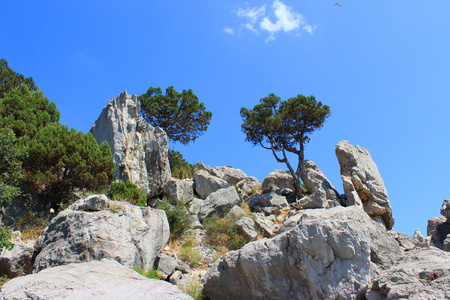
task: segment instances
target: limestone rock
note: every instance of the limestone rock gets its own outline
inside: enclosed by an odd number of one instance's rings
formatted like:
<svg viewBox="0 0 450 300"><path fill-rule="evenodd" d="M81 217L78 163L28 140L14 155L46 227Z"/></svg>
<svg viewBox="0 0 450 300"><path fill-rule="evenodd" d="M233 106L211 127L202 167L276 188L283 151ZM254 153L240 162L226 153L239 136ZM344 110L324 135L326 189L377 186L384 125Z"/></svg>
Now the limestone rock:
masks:
<svg viewBox="0 0 450 300"><path fill-rule="evenodd" d="M377 167L368 151L360 146L353 146L347 141L341 141L336 146L336 155L339 161L346 199L345 206L354 205L362 205L365 211L377 222L381 221L388 230L392 229L394 222L393 213L390 204L388 194L383 181Z"/></svg>
<svg viewBox="0 0 450 300"><path fill-rule="evenodd" d="M268 193L262 194L259 200L259 204L265 207L269 207L270 206L275 207L279 209L282 209L288 207L288 203L287 202L286 197L278 195L278 194L274 192L270 192Z"/></svg>
<svg viewBox="0 0 450 300"><path fill-rule="evenodd" d="M229 184L224 180L218 177L211 175L205 170L199 170L194 174L195 188L196 193L201 197L199 198L205 199L212 193L220 189L227 188L229 187Z"/></svg>
<svg viewBox="0 0 450 300"><path fill-rule="evenodd" d="M255 220L255 224L258 229L263 233L264 237L269 237L273 236L274 232L275 226L274 222L268 218L263 216L257 216Z"/></svg>
<svg viewBox="0 0 450 300"><path fill-rule="evenodd" d="M183 201L186 203L194 199L194 179L186 179L180 180L175 178L171 178L164 186L164 192L169 199L174 202Z"/></svg>
<svg viewBox="0 0 450 300"><path fill-rule="evenodd" d="M390 269L383 271L375 280L371 288L365 294L367 300L390 299L450 299L450 254L435 248L418 248L418 249L407 252L405 257Z"/></svg>
<svg viewBox="0 0 450 300"><path fill-rule="evenodd" d="M421 233L419 229L416 229L415 233L413 234L412 238L416 247L424 247L426 244L425 238Z"/></svg>
<svg viewBox="0 0 450 300"><path fill-rule="evenodd" d="M215 167L211 169L210 174L214 176L218 177L224 180L230 185L237 185L238 182L248 177L242 170L224 166L218 166L220 167Z"/></svg>
<svg viewBox="0 0 450 300"><path fill-rule="evenodd" d="M29 243L25 243L19 238L13 241L14 246L10 251L3 247L0 257L0 276L7 275L10 279L19 276L23 276L31 273L32 267L32 258L34 250L34 244L31 240Z"/></svg>
<svg viewBox="0 0 450 300"><path fill-rule="evenodd" d="M235 205L230 210L227 215L230 216L234 217L238 219L244 216L245 216L245 211L240 207L241 206Z"/></svg>
<svg viewBox="0 0 450 300"><path fill-rule="evenodd" d="M336 206L336 202L339 203L339 194L326 177L319 169L315 163L311 161L307 160L302 164L301 178L307 189L310 194L309 201L305 202L306 198L300 205L306 208L326 208L330 207L329 202L331 202L332 207Z"/></svg>
<svg viewBox="0 0 450 300"><path fill-rule="evenodd" d="M126 266L130 267L139 266L145 270L151 269L156 259L160 254L169 238L169 227L166 215L164 211L147 207L140 207L132 205L126 202L108 200L105 195L94 195L85 199L81 199L67 209L59 213L52 221L50 225L41 235L35 245L35 260L33 266L33 273L46 268L77 262L83 262L108 258L116 260ZM96 202L98 206L91 206Z"/></svg>
<svg viewBox="0 0 450 300"><path fill-rule="evenodd" d="M247 244L239 250L229 252L215 262L206 275L204 289L206 295L213 299L353 299L374 279L376 268L387 269L402 256L402 251L395 240L387 234L385 230L360 209L353 207L338 207L331 209L303 210L297 220L297 225L288 230L269 239L261 239Z"/></svg>
<svg viewBox="0 0 450 300"><path fill-rule="evenodd" d="M261 185L257 178L252 176L251 176L244 178L238 182L236 186L240 188L242 190L247 193L254 192L259 189Z"/></svg>
<svg viewBox="0 0 450 300"><path fill-rule="evenodd" d="M251 217L247 216L240 219L236 222L236 225L238 225L238 231L246 238L248 242L255 241L258 237L258 233L255 231L254 226L255 228L255 223Z"/></svg>
<svg viewBox="0 0 450 300"><path fill-rule="evenodd" d="M394 237L402 248L407 251L414 249L416 246L414 239L404 233L393 231L389 231L389 234Z"/></svg>
<svg viewBox="0 0 450 300"><path fill-rule="evenodd" d="M442 249L447 252L450 252L450 234L448 234L446 238L443 242L443 247Z"/></svg>
<svg viewBox="0 0 450 300"><path fill-rule="evenodd" d="M140 114L141 109L140 103L137 99L136 95L128 95L125 90L116 98L111 99L108 104L103 110L90 131L94 136L96 140L99 144L106 140L109 143L116 166L116 180L125 182L131 181L139 186L144 194L152 197L162 194L164 185L171 177L168 155L168 146L169 142L166 133L160 128L155 128L148 124Z"/></svg>
<svg viewBox="0 0 450 300"><path fill-rule="evenodd" d="M224 209L227 208L231 209L234 206L240 204L240 199L239 195L234 187L227 187L229 188L217 190L216 192L212 193L204 200L204 204L201 208L199 215L200 220L202 221L207 218L212 216L214 214L222 214Z"/></svg>
<svg viewBox="0 0 450 300"><path fill-rule="evenodd" d="M165 254L163 254L158 258L155 263L157 267L158 270L158 274L165 280L169 277L177 270L186 273L190 271L190 267L186 263L181 260L171 257Z"/></svg>
<svg viewBox="0 0 450 300"><path fill-rule="evenodd" d="M280 189L286 188L291 190L291 192L295 190L293 182L292 176L281 169L279 169L272 172L264 179L262 187L263 191L276 191Z"/></svg>
<svg viewBox="0 0 450 300"><path fill-rule="evenodd" d="M2 286L1 293L2 299L56 299L54 300L77 299L148 299L171 300L175 299L182 300L193 299L189 296L184 294L175 286L167 282L160 280L146 278L128 267L126 267L112 260L103 259L100 261L95 261L80 263L76 263L47 269L38 273L16 278L7 282Z"/></svg>
<svg viewBox="0 0 450 300"><path fill-rule="evenodd" d="M429 236L431 236L431 243L435 246L443 250L444 242L450 233L450 224L448 221L447 223L447 218L442 216L443 217L434 217L429 220L428 219L427 234Z"/></svg>
<svg viewBox="0 0 450 300"><path fill-rule="evenodd" d="M447 220L450 224L450 199L446 199L448 200L444 200L442 207L440 211L441 215L447 218Z"/></svg>
<svg viewBox="0 0 450 300"><path fill-rule="evenodd" d="M204 201L204 200L196 198L194 198L191 202L189 208L189 213L192 215L198 214L200 212L202 205L203 207Z"/></svg>

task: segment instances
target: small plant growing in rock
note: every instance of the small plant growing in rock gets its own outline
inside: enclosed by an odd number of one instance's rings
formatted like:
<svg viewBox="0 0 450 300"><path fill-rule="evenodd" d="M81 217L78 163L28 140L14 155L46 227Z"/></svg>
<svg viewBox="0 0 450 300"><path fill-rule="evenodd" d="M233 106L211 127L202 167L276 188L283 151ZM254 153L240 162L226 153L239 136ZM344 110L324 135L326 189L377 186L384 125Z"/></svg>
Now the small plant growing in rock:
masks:
<svg viewBox="0 0 450 300"><path fill-rule="evenodd" d="M127 183L121 182L114 182L111 187L109 194L109 198L113 200L119 200L126 201L132 204L139 206L147 206L147 198L142 193L139 187L135 184L130 181L125 182Z"/></svg>
<svg viewBox="0 0 450 300"><path fill-rule="evenodd" d="M10 250L13 248L13 244L8 240L11 238L11 234L10 230L6 227L0 226L0 249L6 248L6 249Z"/></svg>
<svg viewBox="0 0 450 300"><path fill-rule="evenodd" d="M141 267L137 266L136 265L133 269L133 270L142 275L148 278L155 279L161 280L160 279L162 278L156 273L158 272L154 269L151 269L147 271L143 270Z"/></svg>
<svg viewBox="0 0 450 300"><path fill-rule="evenodd" d="M235 250L240 248L245 245L246 241L245 237L238 233L238 227L236 224L237 218L233 216L229 216L221 218L215 214L213 217L205 219L203 225L206 232L206 242L218 251L222 252L223 248L220 247L225 247L229 250Z"/></svg>
<svg viewBox="0 0 450 300"><path fill-rule="evenodd" d="M189 295L195 300L199 300L206 299L204 294L203 291L203 287L199 279L193 277L189 277L188 279L182 281L178 286L180 290L184 293Z"/></svg>
<svg viewBox="0 0 450 300"><path fill-rule="evenodd" d="M173 240L180 238L183 234L190 226L192 222L184 202L180 201L174 205L171 205L167 199L166 199L155 208L165 210L170 228L170 238Z"/></svg>
<svg viewBox="0 0 450 300"><path fill-rule="evenodd" d="M195 268L199 267L199 263L202 257L202 255L196 250L190 246L186 246L184 244L180 251L180 256L182 260L189 264L190 267Z"/></svg>

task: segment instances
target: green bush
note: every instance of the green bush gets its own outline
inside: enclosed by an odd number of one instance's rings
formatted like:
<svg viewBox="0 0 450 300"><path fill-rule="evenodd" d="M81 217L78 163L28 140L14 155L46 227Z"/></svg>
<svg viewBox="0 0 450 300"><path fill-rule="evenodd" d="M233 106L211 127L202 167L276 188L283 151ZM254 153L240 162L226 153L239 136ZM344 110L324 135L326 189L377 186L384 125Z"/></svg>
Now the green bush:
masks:
<svg viewBox="0 0 450 300"><path fill-rule="evenodd" d="M171 205L167 199L155 207L159 209L165 210L167 217L170 228L170 238L173 240L180 238L183 234L190 226L192 222L184 202L180 201L176 205Z"/></svg>
<svg viewBox="0 0 450 300"><path fill-rule="evenodd" d="M169 149L169 161L172 177L180 179L191 178L193 177L193 166L186 161L183 157L181 153L177 151Z"/></svg>
<svg viewBox="0 0 450 300"><path fill-rule="evenodd" d="M158 272L154 269L151 269L147 271L144 271L141 267L137 266L136 265L133 269L133 270L142 275L148 278L155 279L161 280L160 279L162 278L156 273Z"/></svg>
<svg viewBox="0 0 450 300"><path fill-rule="evenodd" d="M8 240L11 238L11 234L10 230L6 227L0 226L0 250L4 248L10 250L13 248L13 244Z"/></svg>
<svg viewBox="0 0 450 300"><path fill-rule="evenodd" d="M183 246L180 251L180 256L182 260L189 264L190 267L195 268L199 266L200 265L199 263L202 257L202 255L196 250L190 246L183 245Z"/></svg>
<svg viewBox="0 0 450 300"><path fill-rule="evenodd" d="M224 247L228 250L235 250L240 248L247 242L244 236L238 233L238 227L236 224L237 218L233 216L229 216L221 218L215 214L213 217L205 219L203 223L204 228L206 232L206 242L218 251L221 251L221 248Z"/></svg>
<svg viewBox="0 0 450 300"><path fill-rule="evenodd" d="M19 181L22 177L22 164L19 158L21 154L21 150L17 144L17 139L11 129L5 128L0 128L0 207L6 206L11 202L12 198L20 194Z"/></svg>
<svg viewBox="0 0 450 300"><path fill-rule="evenodd" d="M135 184L130 181L126 183L122 182L114 182L111 186L109 194L109 198L113 200L119 200L126 201L138 206L147 206L147 198L142 193L139 187Z"/></svg>
<svg viewBox="0 0 450 300"><path fill-rule="evenodd" d="M206 299L206 298L203 292L203 287L199 279L191 277L187 279L182 281L178 286L181 291L186 294L191 296L194 300L199 300Z"/></svg>

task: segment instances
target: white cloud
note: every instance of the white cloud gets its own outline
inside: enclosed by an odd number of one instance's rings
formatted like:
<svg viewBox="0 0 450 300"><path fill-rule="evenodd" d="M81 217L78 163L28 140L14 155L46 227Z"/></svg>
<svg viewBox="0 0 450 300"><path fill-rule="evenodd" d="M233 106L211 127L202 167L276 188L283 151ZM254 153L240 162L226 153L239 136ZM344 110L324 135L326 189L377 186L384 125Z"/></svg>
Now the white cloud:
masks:
<svg viewBox="0 0 450 300"><path fill-rule="evenodd" d="M275 33L281 30L287 32L298 29L304 23L302 15L293 11L291 7L286 6L286 5L279 1L275 1L272 6L276 17L276 21L274 24L268 17L264 17L264 18L260 25L262 29L270 32L271 33Z"/></svg>
<svg viewBox="0 0 450 300"><path fill-rule="evenodd" d="M318 27L316 26L308 25L304 25L302 29L312 35L313 35L313 31Z"/></svg>
<svg viewBox="0 0 450 300"><path fill-rule="evenodd" d="M268 43L275 40L275 37L272 35L268 36L265 40L265 43Z"/></svg>
<svg viewBox="0 0 450 300"><path fill-rule="evenodd" d="M233 28L227 27L225 26L223 30L228 34L233 35L234 33L234 32Z"/></svg>
<svg viewBox="0 0 450 300"><path fill-rule="evenodd" d="M255 24L258 20L260 18L265 15L265 5L264 5L259 8L243 9L238 9L236 13L237 15L238 16L242 18L246 18L250 24Z"/></svg>

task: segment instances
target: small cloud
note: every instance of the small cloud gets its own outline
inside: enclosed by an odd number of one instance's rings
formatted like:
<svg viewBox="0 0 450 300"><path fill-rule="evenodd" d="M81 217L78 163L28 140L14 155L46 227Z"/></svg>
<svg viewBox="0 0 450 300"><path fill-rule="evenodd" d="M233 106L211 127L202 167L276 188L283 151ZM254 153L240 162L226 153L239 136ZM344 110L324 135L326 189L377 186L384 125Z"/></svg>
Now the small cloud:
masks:
<svg viewBox="0 0 450 300"><path fill-rule="evenodd" d="M243 9L238 9L236 12L237 16L241 17L242 18L246 18L249 22L251 24L255 24L258 20L261 17L265 15L265 5L264 5L259 8Z"/></svg>
<svg viewBox="0 0 450 300"><path fill-rule="evenodd" d="M272 35L268 36L265 40L265 42L266 44L270 42L275 40L275 37Z"/></svg>
<svg viewBox="0 0 450 300"><path fill-rule="evenodd" d="M272 22L268 17L264 17L263 21L260 23L261 28L271 33L275 33L282 30L282 31L287 32L298 29L301 25L305 23L302 15L293 11L291 7L286 6L286 5L279 1L275 1L272 6L276 17L275 23Z"/></svg>
<svg viewBox="0 0 450 300"><path fill-rule="evenodd" d="M251 31L256 33L258 32L255 28L253 24L247 23L244 25L245 28Z"/></svg>
<svg viewBox="0 0 450 300"><path fill-rule="evenodd" d="M302 29L312 35L313 35L313 31L317 28L317 26L305 25Z"/></svg>
<svg viewBox="0 0 450 300"><path fill-rule="evenodd" d="M224 29L224 33L225 32L228 34L233 35L234 33L234 32L233 28L228 27L224 27L223 31Z"/></svg>

